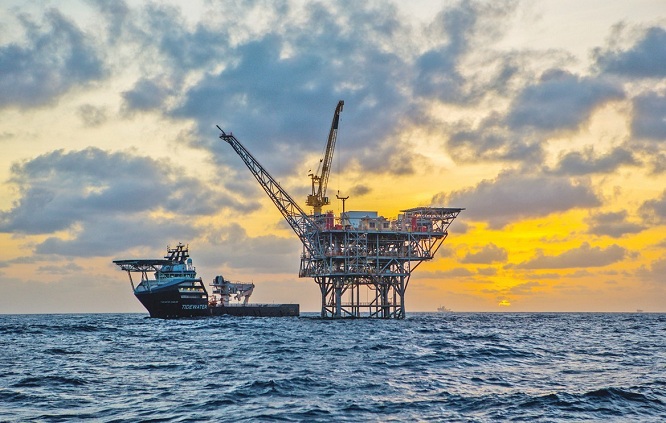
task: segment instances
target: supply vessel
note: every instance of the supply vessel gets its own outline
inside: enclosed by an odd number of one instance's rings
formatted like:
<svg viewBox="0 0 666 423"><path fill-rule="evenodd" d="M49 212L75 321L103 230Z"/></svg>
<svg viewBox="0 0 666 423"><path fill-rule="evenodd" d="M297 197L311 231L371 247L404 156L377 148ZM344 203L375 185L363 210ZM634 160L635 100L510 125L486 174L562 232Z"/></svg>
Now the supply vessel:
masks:
<svg viewBox="0 0 666 423"><path fill-rule="evenodd" d="M219 275L212 280L212 295L209 296L201 277L197 277L196 270L189 255L189 247L180 243L174 248L167 247L167 253L163 259L142 259L114 260L113 262L123 270L127 271L134 294L147 310L151 317L162 318L196 317L200 316L223 315L269 317L299 316L299 304L250 304L249 299L255 288L253 283L232 282ZM140 273L141 277L140 282L136 286L131 273ZM153 278L149 278L149 273L153 273Z"/></svg>

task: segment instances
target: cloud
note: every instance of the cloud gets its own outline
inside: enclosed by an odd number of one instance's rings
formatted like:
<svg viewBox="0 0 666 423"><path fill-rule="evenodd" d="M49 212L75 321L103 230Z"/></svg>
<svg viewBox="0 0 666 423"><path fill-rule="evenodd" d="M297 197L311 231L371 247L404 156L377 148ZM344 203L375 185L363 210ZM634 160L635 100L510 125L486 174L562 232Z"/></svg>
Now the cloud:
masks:
<svg viewBox="0 0 666 423"><path fill-rule="evenodd" d="M365 184L358 184L351 187L350 191L350 195L352 195L355 197L359 197L363 196L372 192L372 188Z"/></svg>
<svg viewBox="0 0 666 423"><path fill-rule="evenodd" d="M598 173L602 173L606 174L615 172L620 166L627 165L635 166L641 164L636 159L631 151L624 148L619 147L606 154L597 156L592 148L588 148L581 151L573 151L568 153L561 157L557 167L552 171L556 174L563 175L586 175Z"/></svg>
<svg viewBox="0 0 666 423"><path fill-rule="evenodd" d="M481 121L479 125L474 128L466 122L459 123L453 126L451 135L447 141L447 146L454 160L458 162L476 162L482 160L519 161L531 163L541 162L544 154L542 146L543 139L541 135L533 133L515 133L508 128L504 121L504 117L499 113L495 112Z"/></svg>
<svg viewBox="0 0 666 423"><path fill-rule="evenodd" d="M664 276L666 273L666 258L662 258L664 259L659 259L652 262L649 267L645 266L640 267L637 273L642 279L659 284L664 284Z"/></svg>
<svg viewBox="0 0 666 423"><path fill-rule="evenodd" d="M593 77L580 77L560 69L551 69L543 74L538 83L524 88L513 101L510 111L506 119L509 127L514 130L527 128L531 128L544 131L574 131L583 123L588 121L593 111L598 107L610 101L622 99L624 95L622 88L614 83Z"/></svg>
<svg viewBox="0 0 666 423"><path fill-rule="evenodd" d="M31 21L23 14L19 17L28 38L21 44L14 43L0 46L0 93L0 108L13 106L24 108L44 105L51 102L69 90L102 78L106 73L102 58L93 41L74 24L55 9L46 12L43 26Z"/></svg>
<svg viewBox="0 0 666 423"><path fill-rule="evenodd" d="M502 172L495 180L483 180L475 187L453 192L449 195L442 193L436 195L433 199L432 204L449 204L453 207L466 207L465 216L472 219L486 221L494 228L500 228L508 224L522 219L543 217L552 213L563 212L574 208L595 207L602 203L586 181L555 176L523 174L513 171Z"/></svg>
<svg viewBox="0 0 666 423"><path fill-rule="evenodd" d="M631 124L632 135L639 139L644 139L656 141L666 141L666 96L657 94L653 92L633 98L633 112ZM666 61L663 66L666 67Z"/></svg>
<svg viewBox="0 0 666 423"><path fill-rule="evenodd" d="M130 113L133 111L143 111L160 108L171 91L166 82L162 80L140 79L131 90L122 93L125 110Z"/></svg>
<svg viewBox="0 0 666 423"><path fill-rule="evenodd" d="M80 229L75 232L73 237L63 237L51 236L35 245L34 252L41 255L53 254L71 257L103 257L118 254L138 246L152 248L158 245L166 245L183 240L190 240L200 236L202 230L183 218L152 217L144 214L138 215L92 216L80 224Z"/></svg>
<svg viewBox="0 0 666 423"><path fill-rule="evenodd" d="M529 295L539 288L545 286L541 282L531 281L530 282L526 282L518 284L509 288L506 292L507 295Z"/></svg>
<svg viewBox="0 0 666 423"><path fill-rule="evenodd" d="M107 119L107 112L105 108L92 105L88 104L83 104L78 109L78 113L83 122L85 126L89 127L93 127L98 126L104 123Z"/></svg>
<svg viewBox="0 0 666 423"><path fill-rule="evenodd" d="M9 210L0 211L0 232L19 234L55 234L38 245L36 251L43 254L65 252L74 255L106 254L121 245L145 245L139 237L163 241L165 237L159 232L172 233L182 239L192 236L198 232L194 227L197 217L214 215L225 209L250 211L258 206L252 203L243 203L203 182L187 176L183 170L164 160L135 156L128 152L108 152L91 147L84 150L68 152L57 150L12 166L10 183L18 188L19 197ZM60 238L59 231L69 231L68 238Z"/></svg>
<svg viewBox="0 0 666 423"><path fill-rule="evenodd" d="M644 32L643 37L627 50L622 50L609 48L605 49L598 48L594 50L594 55L597 67L604 72L610 73L633 78L661 78L666 77L666 30L661 27L650 27Z"/></svg>
<svg viewBox="0 0 666 423"><path fill-rule="evenodd" d="M563 131L571 132L577 130L588 121L595 110L608 102L623 99L624 95L622 88L617 84L598 77L581 77L560 69L552 69L543 73L539 81L533 84L524 86L513 98L506 111L501 110L492 112L475 124L464 120L450 126L451 132L446 144L457 162L476 162L484 160L517 161L527 163L539 162L543 160L545 142L551 134ZM622 157L612 157L611 159L622 159ZM607 163L599 163L595 165L607 165Z"/></svg>
<svg viewBox="0 0 666 423"><path fill-rule="evenodd" d="M425 278L426 274L429 279L444 279L460 277L465 277L474 276L473 272L467 269L462 267L457 267L459 268L454 268L442 271L424 272L421 273Z"/></svg>
<svg viewBox="0 0 666 423"><path fill-rule="evenodd" d="M666 190L662 192L661 197L645 201L639 208L639 213L646 223L651 224L662 224L666 223Z"/></svg>
<svg viewBox="0 0 666 423"><path fill-rule="evenodd" d="M486 245L479 251L475 253L468 253L459 261L462 263L466 263L489 264L495 262L503 262L507 260L508 255L507 251L503 248L499 247L492 243Z"/></svg>
<svg viewBox="0 0 666 423"><path fill-rule="evenodd" d="M225 67L221 71L207 75L187 91L182 105L174 113L179 116L194 117L201 121L212 122L220 121L223 126L236 131L242 130L245 138L289 140L292 144L305 145L312 140L320 140L327 129L321 127L318 117L331 114L334 106L339 99L345 99L347 107L375 110L380 107L389 112L397 106L395 100L403 98L394 88L397 81L392 72L405 68L399 57L389 53L382 53L376 44L377 32L382 30L384 19L387 27L399 28L400 23L378 9L372 28L365 25L350 33L341 27L341 20L356 20L358 15L367 12L361 8L330 10L316 7L297 21L282 15L286 27L277 26L258 38L251 38L229 49ZM343 113L342 120L354 119L351 113ZM322 148L316 143L317 151Z"/></svg>
<svg viewBox="0 0 666 423"><path fill-rule="evenodd" d="M203 69L219 60L225 54L226 50L231 42L229 34L234 29L231 25L225 25L224 18L219 15L198 22L193 26L188 24L180 8L169 5L150 3L143 10L143 19L139 25L134 25L128 33L129 37L136 37L147 46L153 46L159 51L160 57L176 73L192 70ZM253 8L233 6L227 3L216 9L226 12L230 24L234 18L241 20L241 13L246 13ZM279 13L274 19L280 19ZM214 27L217 23L218 28Z"/></svg>
<svg viewBox="0 0 666 423"><path fill-rule="evenodd" d="M414 62L414 71L416 76L413 83L413 93L420 98L455 104L468 104L476 102L491 92L504 90L507 83L518 71L510 59L493 57L476 57L480 51L487 54L483 49L502 36L504 28L501 20L514 13L518 2L506 1L491 3L483 2L465 1L459 3L454 7L444 9L436 15L426 31L426 35L435 45L417 56ZM471 71L467 62L475 60L484 62L485 67L484 71L491 74L482 79L477 71Z"/></svg>
<svg viewBox="0 0 666 423"><path fill-rule="evenodd" d="M627 250L615 244L606 248L596 247L591 247L589 243L585 242L580 247L569 250L559 255L549 256L544 255L542 251L538 251L535 257L527 261L520 263L516 267L520 269L552 269L575 268L601 267L623 260L628 254Z"/></svg>
<svg viewBox="0 0 666 423"><path fill-rule="evenodd" d="M460 57L464 55L469 47L470 39L477 21L478 5L472 2L460 3L460 7L441 11L433 22L434 39L443 39L448 41L444 44L428 50L417 58L415 64L416 77L414 83L414 94L423 97L434 97L444 102L460 102L463 95L461 89L465 83L464 78L458 69Z"/></svg>
<svg viewBox="0 0 666 423"><path fill-rule="evenodd" d="M587 220L589 227L588 233L600 236L603 235L609 236L614 238L618 238L628 234L633 234L638 233L647 228L645 226L627 221L627 212L623 210L619 212L613 212L592 214Z"/></svg>
<svg viewBox="0 0 666 423"><path fill-rule="evenodd" d="M40 266L37 268L37 272L52 275L64 275L79 274L85 269L73 262L69 262L63 265L52 265L54 264Z"/></svg>
<svg viewBox="0 0 666 423"><path fill-rule="evenodd" d="M123 35L124 31L132 24L131 11L124 0L118 0L117 1L109 2L100 1L88 2L92 7L98 10L101 15L100 23L107 28L107 40L112 45L119 43L122 44L124 40Z"/></svg>
<svg viewBox="0 0 666 423"><path fill-rule="evenodd" d="M651 170L653 174L660 174L666 172L666 153L656 152L652 151L650 158L650 163L652 168Z"/></svg>
<svg viewBox="0 0 666 423"><path fill-rule="evenodd" d="M478 274L480 275L487 276L493 276L497 274L497 269L493 267L488 267L484 268L478 268L476 269Z"/></svg>
<svg viewBox="0 0 666 423"><path fill-rule="evenodd" d="M197 262L203 264L207 267L214 267L227 266L233 269L246 269L253 272L272 274L284 273L293 274L298 272L299 255L301 251L301 243L295 235L286 238L273 235L262 235L251 238L243 227L235 223L218 228L207 228L206 237L211 246L201 253L197 253Z"/></svg>

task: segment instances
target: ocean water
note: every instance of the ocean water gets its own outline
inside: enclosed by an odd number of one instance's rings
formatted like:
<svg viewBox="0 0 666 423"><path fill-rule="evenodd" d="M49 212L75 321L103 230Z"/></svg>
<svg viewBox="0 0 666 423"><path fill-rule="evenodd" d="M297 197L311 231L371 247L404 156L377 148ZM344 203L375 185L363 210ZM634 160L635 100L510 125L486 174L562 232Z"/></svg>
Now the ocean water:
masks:
<svg viewBox="0 0 666 423"><path fill-rule="evenodd" d="M140 421L165 422L303 421L307 422L418 421L482 422L513 421L554 421L666 422L666 314L633 314L571 313L539 314L451 313L445 314L409 313L405 320L321 320L314 313L296 318L257 318L221 317L175 320L150 319L143 314L0 315L0 422L52 422L86 420L103 422Z"/></svg>

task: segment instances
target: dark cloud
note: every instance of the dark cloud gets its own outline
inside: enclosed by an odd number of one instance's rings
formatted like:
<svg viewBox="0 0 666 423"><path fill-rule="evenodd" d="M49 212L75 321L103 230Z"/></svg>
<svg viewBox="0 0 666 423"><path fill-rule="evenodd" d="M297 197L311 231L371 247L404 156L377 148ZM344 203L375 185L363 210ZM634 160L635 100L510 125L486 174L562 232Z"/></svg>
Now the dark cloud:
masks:
<svg viewBox="0 0 666 423"><path fill-rule="evenodd" d="M106 31L107 42L111 45L133 46L141 58L151 62L144 67L145 72L152 72L156 69L164 70L169 69L175 80L179 80L187 71L204 69L208 65L218 62L224 55L224 50L229 44L228 34L235 21L241 22L251 8L247 4L237 5L228 2L218 4L211 9L216 13L206 13L203 20L192 26L188 23L181 8L167 4L149 3L138 8L130 8L126 2L118 0L113 2L97 1L91 2L101 16L100 20Z"/></svg>
<svg viewBox="0 0 666 423"><path fill-rule="evenodd" d="M523 86L514 97L506 111L495 111L476 123L461 121L451 126L447 146L453 159L458 162L499 161L509 161L527 163L543 162L544 147L549 136L560 131L575 131L588 121L595 110L608 102L625 98L621 87L615 83L596 77L581 77L560 69L552 69L542 74L538 82ZM626 157L621 157L622 150L617 150L616 155L600 162L586 164L598 167L611 165L613 160L630 160Z"/></svg>
<svg viewBox="0 0 666 423"><path fill-rule="evenodd" d="M485 268L478 268L476 269L478 274L480 275L487 276L493 276L497 274L498 272L496 268L492 267L487 267Z"/></svg>
<svg viewBox="0 0 666 423"><path fill-rule="evenodd" d="M639 209L639 213L646 223L651 224L662 224L666 223L666 189L659 198L648 200L641 205Z"/></svg>
<svg viewBox="0 0 666 423"><path fill-rule="evenodd" d="M654 152L650 155L649 160L650 160L651 170L653 174L660 174L666 172L666 153L661 152L657 151L659 152Z"/></svg>
<svg viewBox="0 0 666 423"><path fill-rule="evenodd" d="M20 44L11 44L0 46L0 93L0 107L16 106L24 108L43 105L49 103L71 89L101 78L106 74L103 62L93 41L72 22L63 16L56 9L46 11L43 26L33 22L24 16L19 17L26 33L26 40Z"/></svg>
<svg viewBox="0 0 666 423"><path fill-rule="evenodd" d="M550 256L544 255L542 251L538 251L536 257L517 265L517 268L526 269L551 269L574 268L601 267L623 260L628 254L627 250L615 244L606 248L596 247L591 247L589 243L585 242L579 247L572 249L558 255Z"/></svg>
<svg viewBox="0 0 666 423"><path fill-rule="evenodd" d="M599 48L594 50L594 54L597 65L601 71L629 77L650 78L662 78L666 77L666 30L661 27L651 27L645 31L643 37L636 42L632 47L624 51L610 48L604 49Z"/></svg>
<svg viewBox="0 0 666 423"><path fill-rule="evenodd" d="M454 192L448 195L442 193L437 195L433 198L432 204L447 204L452 207L466 207L465 216L470 219L486 221L494 228L499 228L522 219L543 217L552 213L563 212L574 208L595 207L602 203L587 181L554 176L523 174L511 171L502 173L494 180L484 180L475 187Z"/></svg>
<svg viewBox="0 0 666 423"><path fill-rule="evenodd" d="M152 3L147 5L143 13L142 26L133 26L130 36L137 37L147 45L156 47L166 64L176 73L196 69L202 69L213 63L219 62L231 42L227 31L231 26L221 25L220 30L211 26L215 23L219 24L221 19L219 15L211 20L206 17L192 28L188 25L180 8L169 5ZM228 10L234 6L227 4L219 4L221 10L227 13L239 12L239 9ZM244 7L245 13L253 8ZM234 18L241 19L237 13Z"/></svg>
<svg viewBox="0 0 666 423"><path fill-rule="evenodd" d="M456 219L451 225L449 229L449 231L458 235L467 233L470 229L470 225L466 223L460 219ZM440 207L442 206L433 205L436 207Z"/></svg>
<svg viewBox="0 0 666 423"><path fill-rule="evenodd" d="M143 111L161 108L168 95L172 93L166 81L161 80L139 79L131 90L122 93L125 109L129 114L133 111Z"/></svg>
<svg viewBox="0 0 666 423"><path fill-rule="evenodd" d="M142 245L141 237L164 240L160 232L181 234L185 237L196 233L193 220L199 216L213 215L224 209L251 211L257 205L241 203L200 181L185 175L183 170L163 160L135 156L125 152L109 153L96 148L90 148L81 151L67 152L58 150L12 166L12 177L10 182L18 188L19 197L10 210L0 211L0 232L35 234L50 234L65 230L73 231L74 239L61 239L54 236L39 244L37 253L57 253L61 250L74 255L103 254L116 248L119 244ZM155 217L153 213L175 217Z"/></svg>
<svg viewBox="0 0 666 423"><path fill-rule="evenodd" d="M372 192L372 188L367 185L363 184L357 184L350 188L350 196L359 197L368 194Z"/></svg>
<svg viewBox="0 0 666 423"><path fill-rule="evenodd" d="M646 227L636 223L629 222L627 219L627 212L623 210L624 211L617 212L599 213L593 214L586 220L589 225L589 233L600 236L604 235L616 238L622 237L627 234L634 234L643 231Z"/></svg>
<svg viewBox="0 0 666 423"><path fill-rule="evenodd" d="M399 84L392 72L399 67L398 57L373 51L365 41L356 46L349 40L349 50L342 56L339 63L328 59L333 53L323 46L331 42L328 37L317 40L322 45L312 46L313 40L294 40L305 45L292 45L280 35L270 34L259 40L252 40L235 48L232 54L237 60L218 74L209 74L187 92L182 106L175 110L174 115L195 118L201 123L219 123L224 129L235 132L247 142L260 144L252 150L261 149L269 153L276 153L286 144L291 150L302 149L312 152L320 152L327 137L331 117L338 100L345 99L345 110L341 116L339 139L348 146L366 147L388 133L398 123L397 114L404 106L404 97L396 88ZM291 49L298 49L289 57L282 57L280 53L289 44ZM354 84L357 88L341 88ZM364 57L363 47L368 50Z"/></svg>
<svg viewBox="0 0 666 423"><path fill-rule="evenodd" d="M513 130L525 128L531 128L544 131L569 131L576 130L584 122L588 121L593 111L598 107L610 101L622 99L624 95L622 88L615 84L598 78L586 77L580 77L560 69L553 69L544 73L537 84L527 86L520 92L511 105L511 109L507 117L507 124Z"/></svg>
<svg viewBox="0 0 666 423"><path fill-rule="evenodd" d="M644 95L633 98L633 112L631 125L632 135L637 138L659 141L666 141L666 96L653 93L649 93ZM663 65L666 67L666 60Z"/></svg>
<svg viewBox="0 0 666 423"><path fill-rule="evenodd" d="M479 124L477 128L472 128L465 122L455 126L447 142L447 147L453 159L458 162L476 162L480 160L489 161L512 161L537 163L542 161L544 153L542 147L543 137L534 132L513 133L504 123L503 118L498 113L494 113Z"/></svg>
<svg viewBox="0 0 666 423"><path fill-rule="evenodd" d="M101 107L94 106L89 104L84 104L79 107L78 113L83 122L85 126L91 127L98 126L106 122L107 118L107 112L105 108Z"/></svg>
<svg viewBox="0 0 666 423"><path fill-rule="evenodd" d="M659 284L664 285L664 276L666 273L666 258L662 258L652 262L649 267L646 266L642 266L638 269L637 273L642 279Z"/></svg>
<svg viewBox="0 0 666 423"><path fill-rule="evenodd" d="M413 86L414 95L427 99L435 99L444 103L467 104L477 101L491 91L504 91L509 80L516 74L518 69L508 58L493 58L487 62L484 71L493 74L487 81L481 82L476 70L471 71L465 62L475 51L484 49L479 44L493 41L502 33L501 19L514 12L517 2L507 1L493 3L468 1L463 1L452 7L440 11L428 28L427 35L436 45L417 57L414 66L415 76Z"/></svg>
<svg viewBox="0 0 666 423"><path fill-rule="evenodd" d="M506 249L497 246L493 243L489 243L491 244L486 245L479 251L475 253L468 253L461 259L461 263L465 263L488 264L496 262L504 262L507 260L508 256Z"/></svg>
<svg viewBox="0 0 666 423"><path fill-rule="evenodd" d="M89 3L98 10L101 15L100 23L106 27L107 31L107 39L110 44L114 45L125 41L123 34L132 23L131 11L124 0L118 0L111 2L100 0L89 1Z"/></svg>
<svg viewBox="0 0 666 423"><path fill-rule="evenodd" d="M561 157L557 167L552 172L562 175L585 175L599 173L612 173L618 169L621 165L630 165L635 166L640 164L634 156L632 152L622 147L618 147L606 154L597 156L592 148L588 148L581 151L573 151L568 153Z"/></svg>
<svg viewBox="0 0 666 423"><path fill-rule="evenodd" d="M418 57L415 64L416 76L414 83L414 91L416 95L427 98L434 97L444 102L460 102L463 95L461 91L464 84L464 78L458 69L460 57L466 53L469 45L469 41L477 19L477 11L473 2L464 2L457 8L441 11L435 19L433 23L435 39L441 39L447 41L441 45L427 51Z"/></svg>

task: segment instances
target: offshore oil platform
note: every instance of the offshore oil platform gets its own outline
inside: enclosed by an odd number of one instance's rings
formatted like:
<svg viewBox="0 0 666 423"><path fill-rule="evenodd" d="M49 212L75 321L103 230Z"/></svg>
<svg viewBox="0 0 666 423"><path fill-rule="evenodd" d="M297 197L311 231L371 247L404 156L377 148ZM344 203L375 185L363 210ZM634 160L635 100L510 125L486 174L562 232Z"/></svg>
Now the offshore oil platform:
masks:
<svg viewBox="0 0 666 423"><path fill-rule="evenodd" d="M336 196L343 203L343 211L337 219L332 211L322 212L323 207L330 204L326 192L338 130L340 116L345 102L339 101L334 114L323 158L316 173L310 173L312 192L307 197L306 204L314 209L311 214L306 213L299 205L237 139L232 133L227 133L218 126L221 133L220 138L231 145L302 242L302 249L299 277L312 277L318 285L321 293L321 318L367 317L390 319L405 319L405 294L412 273L421 263L432 259L448 235L448 227L464 208L420 207L405 209L394 219L388 219L373 211L345 211L345 202L349 197Z"/></svg>

